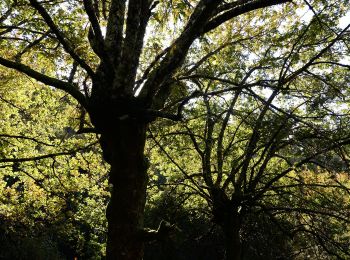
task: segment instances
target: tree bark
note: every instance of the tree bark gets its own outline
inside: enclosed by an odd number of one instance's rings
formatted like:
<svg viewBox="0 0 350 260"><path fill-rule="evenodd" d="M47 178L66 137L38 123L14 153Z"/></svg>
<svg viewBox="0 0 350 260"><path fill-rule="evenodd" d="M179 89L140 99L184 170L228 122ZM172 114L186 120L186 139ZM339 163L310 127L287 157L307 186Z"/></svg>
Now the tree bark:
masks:
<svg viewBox="0 0 350 260"><path fill-rule="evenodd" d="M235 195L233 199L229 199L226 193L222 189L215 188L211 189L211 194L213 206L212 211L213 217L213 221L220 226L223 232L225 240L225 260L242 260L242 251L240 235L241 223L241 219L242 217L239 211L240 200Z"/></svg>
<svg viewBox="0 0 350 260"><path fill-rule="evenodd" d="M143 242L139 234L143 229L144 208L146 199L147 173L148 164L144 154L147 124L130 119L131 120L122 121L113 127L103 131L100 140L105 160L111 165L110 178L110 184L112 185L111 198L106 212L108 223L107 256L107 260L135 260L142 259L143 255Z"/></svg>
<svg viewBox="0 0 350 260"><path fill-rule="evenodd" d="M242 258L242 252L241 241L239 232L240 232L241 221L240 220L240 216L235 214L228 219L226 223L224 223L222 227L224 232L225 238L225 252L226 250L225 259L228 260L241 260Z"/></svg>

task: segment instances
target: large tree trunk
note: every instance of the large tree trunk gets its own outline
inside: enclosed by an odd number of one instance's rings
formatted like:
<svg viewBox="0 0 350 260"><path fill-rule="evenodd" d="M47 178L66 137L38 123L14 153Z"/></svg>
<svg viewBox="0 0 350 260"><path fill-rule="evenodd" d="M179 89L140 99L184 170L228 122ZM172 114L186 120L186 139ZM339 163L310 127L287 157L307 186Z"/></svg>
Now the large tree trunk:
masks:
<svg viewBox="0 0 350 260"><path fill-rule="evenodd" d="M239 231L240 233L240 226L241 224L240 217L238 214L232 216L228 219L226 223L223 223L223 226L222 226L225 237L225 247L226 255L225 259L228 260L241 260L242 258L242 252L241 241Z"/></svg>
<svg viewBox="0 0 350 260"><path fill-rule="evenodd" d="M112 185L111 198L107 210L108 229L107 250L107 260L135 260L142 259L143 255L143 243L140 234L143 229L144 209L146 198L147 172L147 163L144 152L147 124L130 119L131 120L122 121L117 125L102 132L101 139L101 144L105 159L111 164L110 179Z"/></svg>
<svg viewBox="0 0 350 260"><path fill-rule="evenodd" d="M236 196L231 200L228 197L225 192L221 189L214 188L211 190L211 194L213 206L212 211L213 217L213 221L220 226L223 232L225 241L225 252L226 250L225 259L228 260L241 260L242 256L242 251L240 235L241 224L241 220L242 216L240 215L239 210L240 200L238 200Z"/></svg>

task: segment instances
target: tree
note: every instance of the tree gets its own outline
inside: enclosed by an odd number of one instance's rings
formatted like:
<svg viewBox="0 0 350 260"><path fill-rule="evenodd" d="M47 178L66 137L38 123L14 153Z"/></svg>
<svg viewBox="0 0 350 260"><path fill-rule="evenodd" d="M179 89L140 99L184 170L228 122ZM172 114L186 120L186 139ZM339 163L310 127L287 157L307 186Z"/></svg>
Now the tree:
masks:
<svg viewBox="0 0 350 260"><path fill-rule="evenodd" d="M191 93L191 86L180 84L177 79L179 71L186 75L185 59L191 55L204 39L218 27L222 25L227 29L232 28L226 22L233 19L244 26L244 19L240 20L239 16L264 8L289 2L289 0L274 0L226 1L216 0L182 1L114 0L93 1L89 0L71 1L6 0L0 4L1 16L1 47L7 49L0 59L0 64L8 68L14 69L46 85L62 90L74 98L82 106L83 115L78 133L94 132L98 134L104 160L111 165L109 180L113 187L107 211L108 227L107 259L142 259L144 241L152 238L143 227L143 216L146 194L148 161L144 154L148 125L157 118L166 118L180 121L183 108L198 92ZM174 36L159 33L159 27L166 26L173 24ZM180 97L175 114L170 113L175 109L167 110L168 105L173 97ZM328 43L332 46L343 37L342 33ZM290 80L301 73L297 70L286 78ZM285 6L287 11L295 8L291 3ZM163 49L165 41L169 46L155 54L158 48ZM277 13L272 9L265 9L267 14ZM93 127L89 127L89 120L84 116L86 111ZM329 6L321 1L315 1L321 6ZM291 68L289 64L285 64L286 72ZM310 62L317 60L319 56L315 56ZM149 56L154 57L153 61L149 62ZM143 44L146 37L147 43Z"/></svg>
<svg viewBox="0 0 350 260"><path fill-rule="evenodd" d="M199 66L193 65L192 74L183 76L183 80L201 95L191 100L191 104L184 110L184 119L181 124L163 124L150 133L155 145L159 147L158 170L178 172L184 183L205 200L211 209L214 222L221 227L225 237L227 259L242 259L242 249L249 245L242 246L242 242L253 241L248 231L254 215L259 220L266 218L284 231L288 237L306 237L315 242L311 248L318 244L319 250L341 259L349 258L347 232L349 228L348 217L350 213L348 178L341 177L348 169L349 121L348 102L344 97L349 85L348 76L349 65L344 58L348 56L347 40L348 27L340 28L332 17L341 12L341 8L328 6L327 14L320 15L316 10L320 7L313 6L315 16L288 29L278 31L280 26L271 22L268 28L258 30L258 36L219 46L209 42L207 60ZM258 24L251 23L239 32L252 32ZM161 164L165 156L172 166ZM251 55L244 55L246 50Z"/></svg>

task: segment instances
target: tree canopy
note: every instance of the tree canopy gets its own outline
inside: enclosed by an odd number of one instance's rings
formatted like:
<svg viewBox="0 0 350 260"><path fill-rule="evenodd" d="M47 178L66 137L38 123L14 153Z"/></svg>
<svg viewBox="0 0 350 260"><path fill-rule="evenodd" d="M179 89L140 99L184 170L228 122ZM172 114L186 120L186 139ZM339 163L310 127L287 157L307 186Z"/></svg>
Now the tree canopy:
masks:
<svg viewBox="0 0 350 260"><path fill-rule="evenodd" d="M242 1L199 0L195 1L98 0L5 0L0 3L0 104L1 108L0 149L0 172L2 179L1 215L5 222L15 222L11 227L18 230L18 224L33 226L32 231L36 236L41 226L60 229L53 234L78 241L73 249L85 258L101 256L107 236L106 259L142 259L145 243L162 240L177 229L170 224L161 222L157 230L151 230L144 224L146 204L146 220L163 200L163 195L173 190L172 203L183 210L186 221L194 220L186 215L192 209L200 220L220 228L227 259L279 257L268 252L269 238L262 233L264 224L271 226L284 242L284 258L310 253L316 256L333 256L341 260L349 258L349 181L348 177L349 113L349 1L254 0ZM94 244L92 254L83 249L86 243ZM262 235L261 248L252 233ZM108 225L106 234L106 221L103 216L105 209Z"/></svg>

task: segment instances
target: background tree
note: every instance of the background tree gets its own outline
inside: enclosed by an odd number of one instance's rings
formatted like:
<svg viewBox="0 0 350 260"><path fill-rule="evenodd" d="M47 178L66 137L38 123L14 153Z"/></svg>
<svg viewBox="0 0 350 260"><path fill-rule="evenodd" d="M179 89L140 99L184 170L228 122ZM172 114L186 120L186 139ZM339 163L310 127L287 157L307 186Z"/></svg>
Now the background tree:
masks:
<svg viewBox="0 0 350 260"><path fill-rule="evenodd" d="M348 26L340 28L333 18L345 11L344 6L326 5L320 12L320 6L315 5L309 10L315 14L308 19L299 19L290 29L274 23L274 16L267 29L258 28L259 35L255 30L261 21L252 22L239 31L247 38L239 38L233 45L225 43L218 48L216 42L221 40L210 38L209 43L200 43L208 49L204 59L192 65L193 69L178 75L178 79L192 88L193 93L197 93L185 110L183 124L162 124L155 129L163 128L163 134L158 130L150 134L161 155L158 170L167 172L172 171L183 173L184 183L210 204L214 222L221 226L226 239L226 258L231 259L242 259L242 238L248 250L253 246L246 243L254 241L247 230L253 225L253 215L260 220L267 219L278 226L291 237L307 237L316 243L305 246L313 250L317 244L318 251L344 259L348 257L349 246L347 236L349 208L349 193L348 179L341 174L347 167L349 137L347 91L349 66L346 60L348 53L347 43ZM173 166L161 165L164 155ZM317 167L326 168L329 172L320 171ZM264 17L265 23L270 18Z"/></svg>

